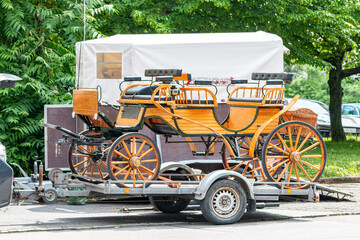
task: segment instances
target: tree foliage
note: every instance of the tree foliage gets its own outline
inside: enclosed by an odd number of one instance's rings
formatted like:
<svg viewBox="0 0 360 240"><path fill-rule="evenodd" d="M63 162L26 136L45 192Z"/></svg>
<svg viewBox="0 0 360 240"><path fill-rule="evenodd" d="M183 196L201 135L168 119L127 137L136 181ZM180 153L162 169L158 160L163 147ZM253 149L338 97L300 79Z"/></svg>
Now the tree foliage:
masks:
<svg viewBox="0 0 360 240"><path fill-rule="evenodd" d="M44 139L43 130L38 124L43 117L44 104L71 103L72 98L70 93L74 85L75 75L75 43L83 39L83 6L73 1L0 0L0 59L0 72L14 74L19 76L24 80L17 82L15 89L0 89L0 140L7 148L8 160L18 163L27 169L31 166L30 160L34 155L43 156ZM101 23L96 17L114 13L112 7L100 1L88 1L87 22L86 28L87 38L98 38L104 36L97 29Z"/></svg>
<svg viewBox="0 0 360 240"><path fill-rule="evenodd" d="M351 81L347 77L360 71L359 64L359 11L360 5L358 0L275 0L271 1L243 0L122 0L86 0L86 40L121 33L173 33L206 32L249 32L261 30L277 34L283 38L284 45L291 50L291 54L287 59L287 63L304 63L322 68L327 70L330 98L331 119L333 123L332 130L336 140L342 139L340 111L341 99L343 97L342 80ZM0 0L0 72L16 74L24 79L13 89L1 89L0 124L0 139L7 147L7 152L11 161L22 163L27 161L34 155L42 155L43 147L43 131L37 124L43 116L43 104L67 103L71 101L70 92L74 85L75 73L75 43L83 40L83 0L64 0L60 1L48 0ZM295 81L294 85L300 92L311 86L324 87L324 77L315 75L313 70L309 68L308 83L301 80ZM319 91L309 97L320 99ZM319 76L320 82L315 81ZM348 85L344 84L345 91Z"/></svg>

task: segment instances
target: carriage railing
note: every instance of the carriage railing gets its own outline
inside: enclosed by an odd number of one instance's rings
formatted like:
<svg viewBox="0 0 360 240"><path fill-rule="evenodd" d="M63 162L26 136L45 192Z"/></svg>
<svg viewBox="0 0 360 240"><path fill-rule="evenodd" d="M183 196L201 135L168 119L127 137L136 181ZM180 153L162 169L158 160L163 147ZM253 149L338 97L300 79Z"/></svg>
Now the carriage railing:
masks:
<svg viewBox="0 0 360 240"><path fill-rule="evenodd" d="M179 88L180 92L179 95L175 96L175 102L178 106L199 105L217 106L216 96L213 92L206 88Z"/></svg>
<svg viewBox="0 0 360 240"><path fill-rule="evenodd" d="M283 104L284 96L284 88L261 87L238 87L232 91L229 96L228 101L231 102L241 101L243 103L247 102L256 103L263 105L269 105L267 104L276 105L281 105Z"/></svg>

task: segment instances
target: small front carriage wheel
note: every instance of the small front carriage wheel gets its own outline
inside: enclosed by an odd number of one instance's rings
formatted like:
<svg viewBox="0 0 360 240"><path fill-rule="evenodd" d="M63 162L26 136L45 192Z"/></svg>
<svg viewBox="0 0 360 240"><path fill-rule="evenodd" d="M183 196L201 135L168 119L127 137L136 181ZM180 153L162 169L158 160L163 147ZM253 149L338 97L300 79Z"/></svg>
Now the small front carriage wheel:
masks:
<svg viewBox="0 0 360 240"><path fill-rule="evenodd" d="M225 180L220 180L211 185L207 192L205 197L200 203L201 210L203 215L206 220L215 224L230 224L239 221L243 215L247 204L246 195L244 191L238 183L232 180L223 179Z"/></svg>
<svg viewBox="0 0 360 240"><path fill-rule="evenodd" d="M92 183L101 183L97 180L105 180L109 178L107 171L106 160L107 153L109 149L112 142L111 140L105 140L100 144L96 143L92 143L72 142L69 148L68 157L68 161L70 169L73 173L84 177L78 177L79 180ZM95 138L101 138L101 133L85 130L79 134Z"/></svg>
<svg viewBox="0 0 360 240"><path fill-rule="evenodd" d="M145 135L138 133L127 133L118 138L112 145L107 156L107 161L108 171L111 179L117 181L131 181L130 183L124 182L115 183L120 187L133 188L148 187L151 183L148 181L156 180L161 166L161 159L159 150L154 141Z"/></svg>
<svg viewBox="0 0 360 240"><path fill-rule="evenodd" d="M326 149L325 144L319 132L313 127L306 123L298 121L290 121L277 126L269 135L265 141L262 153L262 161L265 174L270 181L277 182L288 182L282 187L292 189L301 189L310 186L305 182L317 182L321 175L325 167L326 161ZM281 187L280 184L275 186ZM292 184L288 184L291 182L295 182Z"/></svg>

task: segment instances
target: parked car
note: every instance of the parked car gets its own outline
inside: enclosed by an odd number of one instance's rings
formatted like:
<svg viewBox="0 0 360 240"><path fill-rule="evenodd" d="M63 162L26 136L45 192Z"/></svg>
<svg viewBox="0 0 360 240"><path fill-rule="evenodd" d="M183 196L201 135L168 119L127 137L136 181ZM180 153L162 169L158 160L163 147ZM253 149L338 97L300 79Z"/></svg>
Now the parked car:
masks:
<svg viewBox="0 0 360 240"><path fill-rule="evenodd" d="M356 117L360 119L360 103L349 103L347 104L342 104L342 115L351 116Z"/></svg>
<svg viewBox="0 0 360 240"><path fill-rule="evenodd" d="M308 108L318 114L317 129L322 135L326 137L330 136L330 125L331 125L328 105L319 101L313 100L303 99L299 99L295 104L294 106ZM342 115L342 122L343 128L345 133L356 134L360 134L360 118L358 118L354 116L346 115Z"/></svg>

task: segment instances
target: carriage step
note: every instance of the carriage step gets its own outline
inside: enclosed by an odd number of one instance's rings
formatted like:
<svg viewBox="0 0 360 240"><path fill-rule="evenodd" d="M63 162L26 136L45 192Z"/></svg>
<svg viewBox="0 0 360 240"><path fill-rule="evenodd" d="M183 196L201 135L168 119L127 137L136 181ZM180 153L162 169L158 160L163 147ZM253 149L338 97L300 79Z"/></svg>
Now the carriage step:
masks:
<svg viewBox="0 0 360 240"><path fill-rule="evenodd" d="M193 156L212 156L215 154L213 153L209 152L211 153L201 152L192 152Z"/></svg>

